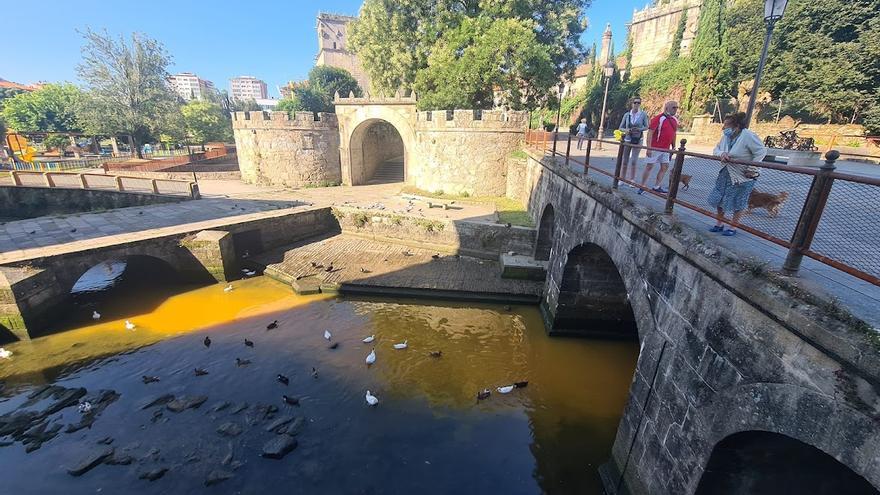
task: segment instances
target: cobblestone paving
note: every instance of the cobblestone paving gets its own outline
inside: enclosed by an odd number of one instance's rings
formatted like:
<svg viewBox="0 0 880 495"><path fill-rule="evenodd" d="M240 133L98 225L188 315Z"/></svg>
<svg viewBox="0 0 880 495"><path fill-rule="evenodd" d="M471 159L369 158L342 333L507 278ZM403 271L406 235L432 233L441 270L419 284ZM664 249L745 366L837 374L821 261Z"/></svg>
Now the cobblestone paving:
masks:
<svg viewBox="0 0 880 495"><path fill-rule="evenodd" d="M287 281L310 277L315 277L325 284L346 284L377 287L467 291L478 293L511 294L540 297L543 284L539 282L504 279L500 277L501 269L499 263L493 261L447 255L439 255L435 252L393 244L382 243L346 235L338 235L317 241L313 239L304 241L287 248L253 257L252 261L266 267L265 274ZM332 271L326 271L332 265Z"/></svg>

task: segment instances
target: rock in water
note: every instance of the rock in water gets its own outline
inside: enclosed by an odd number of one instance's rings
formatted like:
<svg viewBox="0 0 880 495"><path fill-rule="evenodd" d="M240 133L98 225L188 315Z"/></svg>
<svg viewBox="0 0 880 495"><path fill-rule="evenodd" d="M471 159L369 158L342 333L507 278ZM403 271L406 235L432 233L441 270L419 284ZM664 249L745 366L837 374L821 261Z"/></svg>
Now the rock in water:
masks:
<svg viewBox="0 0 880 495"><path fill-rule="evenodd" d="M168 471L168 467L161 467L147 471L138 474L139 479L144 479L150 481L154 481L161 478Z"/></svg>
<svg viewBox="0 0 880 495"><path fill-rule="evenodd" d="M290 435L294 436L301 432L306 423L305 418L301 417L296 417L287 427L282 430L279 430L279 433L286 433Z"/></svg>
<svg viewBox="0 0 880 495"><path fill-rule="evenodd" d="M266 458L275 459L282 459L287 454L296 448L298 444L296 439L286 434L282 434L277 436L273 439L266 443L263 447L261 456Z"/></svg>
<svg viewBox="0 0 880 495"><path fill-rule="evenodd" d="M233 477L233 474L229 472L217 469L215 469L208 474L204 482L205 486L212 486L220 483Z"/></svg>
<svg viewBox="0 0 880 495"><path fill-rule="evenodd" d="M184 396L173 400L166 405L167 409L173 412L177 413L187 409L200 407L208 398L207 396Z"/></svg>
<svg viewBox="0 0 880 495"><path fill-rule="evenodd" d="M276 419L264 429L268 432L273 432L281 427L286 425L294 420L294 416L283 416Z"/></svg>
<svg viewBox="0 0 880 495"><path fill-rule="evenodd" d="M112 456L108 457L104 462L109 465L130 465L134 460L132 456L118 452L115 452Z"/></svg>
<svg viewBox="0 0 880 495"><path fill-rule="evenodd" d="M232 422L228 422L221 425L217 430L217 432L223 435L233 437L237 436L242 433L242 428L236 423Z"/></svg>
<svg viewBox="0 0 880 495"><path fill-rule="evenodd" d="M146 401L140 408L142 410L161 405L164 405L174 400L174 394L164 394L160 396Z"/></svg>
<svg viewBox="0 0 880 495"><path fill-rule="evenodd" d="M66 471L73 476L79 476L87 472L114 454L114 449L110 447L104 447L93 452L84 458L77 464Z"/></svg>

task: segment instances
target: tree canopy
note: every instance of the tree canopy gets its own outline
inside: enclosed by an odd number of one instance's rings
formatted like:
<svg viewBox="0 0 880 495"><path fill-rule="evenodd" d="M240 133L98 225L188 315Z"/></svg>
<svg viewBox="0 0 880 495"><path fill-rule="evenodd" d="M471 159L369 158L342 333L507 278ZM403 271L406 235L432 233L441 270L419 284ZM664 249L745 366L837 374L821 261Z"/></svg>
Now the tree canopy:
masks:
<svg viewBox="0 0 880 495"><path fill-rule="evenodd" d="M232 131L229 117L218 104L209 101L193 100L183 106L181 110L185 127L187 140L194 144L202 144L213 141L227 142L232 140Z"/></svg>
<svg viewBox="0 0 880 495"><path fill-rule="evenodd" d="M495 89L508 106L534 108L555 93L554 86L564 74L571 75L585 54L579 38L587 26L584 12L591 0L560 0L551 2L533 0L366 0L359 18L351 27L350 42L353 50L360 56L376 90L391 94L399 90L415 89L419 94L421 107L429 110L454 106L473 108L491 108Z"/></svg>
<svg viewBox="0 0 880 495"><path fill-rule="evenodd" d="M335 107L333 102L334 96L337 92L342 96L348 96L351 92L358 96L362 96L362 91L356 80L347 70L339 68L326 66L316 66L309 73L309 77L307 83L293 89L289 98L281 99L276 110L289 112L300 111L325 112L329 113L334 112Z"/></svg>
<svg viewBox="0 0 880 495"><path fill-rule="evenodd" d="M10 98L4 100L2 115L9 128L19 132L74 132L82 130L82 126L75 109L83 97L81 90L72 84L47 84L37 90L30 92L21 92Z"/></svg>

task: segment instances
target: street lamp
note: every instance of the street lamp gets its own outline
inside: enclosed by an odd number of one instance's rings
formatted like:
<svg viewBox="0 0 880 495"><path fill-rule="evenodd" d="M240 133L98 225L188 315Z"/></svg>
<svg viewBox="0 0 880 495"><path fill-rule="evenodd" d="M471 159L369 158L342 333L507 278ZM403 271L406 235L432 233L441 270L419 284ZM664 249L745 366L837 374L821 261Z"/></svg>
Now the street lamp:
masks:
<svg viewBox="0 0 880 495"><path fill-rule="evenodd" d="M597 144L597 149L602 150L602 140L604 133L604 127L606 108L610 81L614 73L614 63L610 60L604 65L603 74L605 78L605 89L598 133L599 140Z"/></svg>
<svg viewBox="0 0 880 495"><path fill-rule="evenodd" d="M558 86L558 107L554 138L552 150L553 156L555 157L557 147L557 143L561 116L561 108L563 95L565 87L564 82L560 82Z"/></svg>
<svg viewBox="0 0 880 495"><path fill-rule="evenodd" d="M759 61L753 86L750 95L747 111L746 125L749 125L753 116L757 95L759 91L762 74L765 65L773 30L776 24L782 17L787 6L788 0L764 0L765 8L765 13L764 18L767 28L762 52Z"/></svg>

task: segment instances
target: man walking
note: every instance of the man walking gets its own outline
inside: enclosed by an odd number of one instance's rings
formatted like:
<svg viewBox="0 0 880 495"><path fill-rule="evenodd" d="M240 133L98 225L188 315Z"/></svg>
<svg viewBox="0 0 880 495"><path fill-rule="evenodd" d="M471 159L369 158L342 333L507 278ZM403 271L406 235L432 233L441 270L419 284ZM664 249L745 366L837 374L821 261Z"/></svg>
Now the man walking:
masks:
<svg viewBox="0 0 880 495"><path fill-rule="evenodd" d="M578 150L582 149L582 144L587 136L588 130L588 126L587 122L584 117L580 122L577 127L577 135L576 133L578 139L577 144L577 148Z"/></svg>
<svg viewBox="0 0 880 495"><path fill-rule="evenodd" d="M642 140L644 131L648 130L649 124L647 114L641 108L641 98L637 96L632 99L631 110L624 115L619 128L624 134L623 141L633 146L624 146L622 161L622 169L621 174L624 179L628 178L631 182L635 182L635 174L640 148L634 147L643 145ZM631 169L629 166L631 162Z"/></svg>
<svg viewBox="0 0 880 495"><path fill-rule="evenodd" d="M675 101L669 101L665 103L663 113L651 119L647 133L647 140L650 148L673 149L675 141L678 125L676 114L680 105ZM645 152L647 157L645 170L642 176L641 185L647 188L647 181L655 163L660 165L652 190L665 194L669 191L661 185L671 160L672 152L656 151L649 149ZM640 188L638 193L642 194L644 189Z"/></svg>

